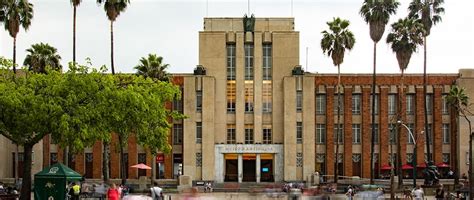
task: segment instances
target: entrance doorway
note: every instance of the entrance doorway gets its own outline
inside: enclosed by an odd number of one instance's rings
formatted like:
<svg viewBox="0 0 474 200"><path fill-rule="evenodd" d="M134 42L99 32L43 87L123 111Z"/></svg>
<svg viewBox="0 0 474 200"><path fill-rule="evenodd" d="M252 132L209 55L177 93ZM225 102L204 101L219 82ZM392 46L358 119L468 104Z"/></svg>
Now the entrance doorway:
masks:
<svg viewBox="0 0 474 200"><path fill-rule="evenodd" d="M243 154L243 177L242 181L245 182L255 182L256 180L256 154Z"/></svg>
<svg viewBox="0 0 474 200"><path fill-rule="evenodd" d="M237 154L225 154L225 176L224 181L229 182L237 182L238 180L238 161Z"/></svg>
<svg viewBox="0 0 474 200"><path fill-rule="evenodd" d="M262 154L260 155L261 159L261 170L260 168L261 176L261 182L272 182L274 181L273 168L273 154Z"/></svg>

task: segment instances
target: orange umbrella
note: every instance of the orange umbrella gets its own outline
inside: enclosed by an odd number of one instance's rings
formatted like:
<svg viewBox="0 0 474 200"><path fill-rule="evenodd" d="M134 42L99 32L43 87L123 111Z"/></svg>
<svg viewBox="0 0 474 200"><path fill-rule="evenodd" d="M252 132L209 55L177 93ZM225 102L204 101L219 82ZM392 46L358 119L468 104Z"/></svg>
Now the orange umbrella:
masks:
<svg viewBox="0 0 474 200"><path fill-rule="evenodd" d="M148 170L152 168L142 163L140 163L135 165L130 166L131 168L144 169L148 169Z"/></svg>
<svg viewBox="0 0 474 200"><path fill-rule="evenodd" d="M402 166L403 171L404 170L413 169L413 167L411 165L405 164L403 165Z"/></svg>

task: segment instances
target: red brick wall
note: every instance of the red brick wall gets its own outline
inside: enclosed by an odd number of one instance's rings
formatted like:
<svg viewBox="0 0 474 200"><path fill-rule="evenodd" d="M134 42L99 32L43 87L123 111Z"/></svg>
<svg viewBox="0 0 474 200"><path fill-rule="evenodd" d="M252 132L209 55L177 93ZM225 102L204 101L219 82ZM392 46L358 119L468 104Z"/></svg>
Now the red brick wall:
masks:
<svg viewBox="0 0 474 200"><path fill-rule="evenodd" d="M344 103L344 113L343 117L344 121L344 127L343 125L344 131L344 147L343 151L344 153L343 157L344 161L344 175L348 176L352 176L352 121L352 87L349 87L344 89L344 95L340 98L344 97L345 98L341 100L341 103Z"/></svg>
<svg viewBox="0 0 474 200"><path fill-rule="evenodd" d="M81 174L82 175L86 174L85 173L85 162L84 153L79 153L75 155L75 171Z"/></svg>
<svg viewBox="0 0 474 200"><path fill-rule="evenodd" d="M408 134L406 129L399 126L400 127L399 131L401 151L396 153L398 154L397 155L401 160L402 166L405 162L406 164L406 152L408 140L407 135ZM406 90L407 86L405 83L405 89L399 89L399 95L398 95L401 99L401 103L402 121L406 122L407 121L406 110Z"/></svg>
<svg viewBox="0 0 474 200"><path fill-rule="evenodd" d="M442 145L443 141L442 130L442 89L439 85L434 87L433 102L433 121L434 121L433 125L434 135L433 142L434 142L432 151L435 164L443 162L442 161ZM437 151L433 151L434 148Z"/></svg>
<svg viewBox="0 0 474 200"><path fill-rule="evenodd" d="M326 173L329 175L334 175L335 154L334 153L335 146L334 145L334 133L333 135L334 129L334 92L335 88L333 87L328 87L326 90L326 95L327 99L326 102L327 106L326 111Z"/></svg>
<svg viewBox="0 0 474 200"><path fill-rule="evenodd" d="M101 179L102 177L102 143L99 141L93 145L93 178L96 179Z"/></svg>
<svg viewBox="0 0 474 200"><path fill-rule="evenodd" d="M415 105L416 116L415 133L412 134L417 135L418 135L417 144L417 164L424 163L424 152L426 144L427 141L425 139L426 135L420 135L421 131L425 130L424 107L424 97L423 88L421 87L417 87L416 90L416 107ZM424 134L427 134L426 130Z"/></svg>
<svg viewBox="0 0 474 200"><path fill-rule="evenodd" d="M370 109L371 105L370 104L370 100L371 88L365 85L362 89L362 144L362 176L366 178L370 177L371 169L371 165L370 161L371 155L371 150L370 146L371 142L371 131L370 126L371 118Z"/></svg>
<svg viewBox="0 0 474 200"><path fill-rule="evenodd" d="M50 135L45 135L47 136L43 137L43 168L48 167L50 162Z"/></svg>
<svg viewBox="0 0 474 200"><path fill-rule="evenodd" d="M116 178L120 178L120 154L119 152L120 148L118 140L118 136L116 133L112 133L112 138L110 148L110 154L111 178L116 179Z"/></svg>
<svg viewBox="0 0 474 200"><path fill-rule="evenodd" d="M341 82L345 85L372 85L372 75L356 74L341 74ZM458 76L457 74L453 74L449 75L428 75L427 81L428 85L452 85L456 80ZM376 83L378 85L399 85L401 80L399 74L382 74L377 76ZM322 75L316 76L315 81L316 85L337 85L337 74L333 75ZM413 75L409 75L405 74L404 81L404 85L423 85L423 78L422 74Z"/></svg>
<svg viewBox="0 0 474 200"><path fill-rule="evenodd" d="M130 166L138 164L137 155L138 157L137 149L137 145L135 136L133 136L129 138L128 148L128 152L129 164ZM134 168L128 167L128 171L129 179L137 179L138 177L138 172L136 168Z"/></svg>

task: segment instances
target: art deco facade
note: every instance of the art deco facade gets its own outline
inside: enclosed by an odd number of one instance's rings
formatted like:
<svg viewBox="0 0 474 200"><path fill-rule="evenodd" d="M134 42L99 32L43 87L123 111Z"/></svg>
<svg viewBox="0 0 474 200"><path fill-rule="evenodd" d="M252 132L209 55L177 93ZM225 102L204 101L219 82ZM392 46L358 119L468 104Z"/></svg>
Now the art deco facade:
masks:
<svg viewBox="0 0 474 200"><path fill-rule="evenodd" d="M194 180L213 180L219 182L273 182L297 180L306 180L315 171L331 175L337 160L340 175L370 178L370 135L373 126L376 130L375 163L377 175L381 166L389 164L391 144L396 155L396 149L391 139L394 133L389 130L397 125L395 116L398 112L400 74L379 74L377 78L375 109L371 110L371 74L342 74L341 81L343 86L340 122L337 121L336 92L337 74L315 74L303 72L299 66L299 32L294 30L294 18L256 18L253 30L245 31L243 18L204 18L204 30L199 32L199 66L192 74L173 74L173 82L181 87L183 99L170 103L170 107L185 114L188 118L174 122L169 140L173 145L173 153L168 155L160 154L155 160L131 138L126 155L127 166L142 162L149 165L157 161L157 178L175 178L180 174L189 175ZM474 97L474 70L468 69L455 74L428 74L428 96L423 95L423 74L409 74L405 75L406 94L402 95L402 121L418 136L417 143L418 164L424 163L425 145L424 134L430 134L434 138L430 142L435 164L444 163L452 166L459 165L461 174L467 172L467 122L457 123L444 98L452 85L466 86L468 94ZM75 155L72 164L75 169L89 178L101 178L102 146L98 143L81 154ZM44 166L61 160L62 152L46 138L35 150L35 165ZM401 130L401 155L403 164L413 161L413 142L405 130ZM119 157L117 151L111 151L111 178L119 178ZM134 179L142 175L150 176L150 171L138 171L132 168L127 168L128 178ZM428 100L428 118L429 130L424 130L423 98ZM12 177L13 166L2 166L1 177ZM340 126L339 153L335 153L335 134ZM12 148L3 153L10 161L12 157ZM375 124L371 124L371 112L375 112Z"/></svg>

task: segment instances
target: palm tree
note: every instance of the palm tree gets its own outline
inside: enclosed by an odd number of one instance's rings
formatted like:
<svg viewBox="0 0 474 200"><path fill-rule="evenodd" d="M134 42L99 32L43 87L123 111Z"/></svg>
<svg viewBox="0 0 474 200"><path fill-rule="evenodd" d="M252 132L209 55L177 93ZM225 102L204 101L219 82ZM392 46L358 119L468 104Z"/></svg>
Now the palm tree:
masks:
<svg viewBox="0 0 474 200"><path fill-rule="evenodd" d="M127 6L130 2L130 0L97 0L98 5L99 4L104 4L104 9L109 20L110 20L110 24L111 44L111 66L112 74L115 74L114 63L114 53L113 32L113 23L120 14L122 12L124 12Z"/></svg>
<svg viewBox="0 0 474 200"><path fill-rule="evenodd" d="M112 74L115 75L114 60L114 54L113 31L113 23L120 14L121 12L125 11L125 10L127 6L130 2L130 0L97 0L98 5L103 4L104 4L104 9L108 18L110 21L111 46L111 66ZM108 165L109 161L109 146L108 142L104 142L103 144L104 148L103 155L103 178L105 182L109 181L109 169ZM121 161L123 161L123 155L121 155Z"/></svg>
<svg viewBox="0 0 474 200"><path fill-rule="evenodd" d="M163 58L160 56L155 55L157 54L150 54L149 53L148 58L143 57L140 59L140 63L133 69L137 69L137 74L140 75L144 76L146 78L148 77L161 81L169 82L169 77L166 71L169 66L169 64L163 64Z"/></svg>
<svg viewBox="0 0 474 200"><path fill-rule="evenodd" d="M62 70L62 66L60 63L61 57L57 53L57 49L53 47L46 43L39 43L37 44L33 44L32 47L26 50L28 53L26 56L23 64L28 67L29 70L38 73L46 73L48 68L58 71Z"/></svg>
<svg viewBox="0 0 474 200"><path fill-rule="evenodd" d="M427 56L426 58L427 50L427 36L429 36L431 28L442 20L440 15L444 13L444 8L440 7L444 2L444 0L413 0L410 4L408 9L409 11L409 17L417 20L422 23L425 30L425 32L423 36L424 52L423 80L424 102L424 110L425 126L425 130L428 130L428 126L427 99L426 100L427 92L427 76L426 72L427 68ZM433 165L429 142L426 142L427 156L427 165ZM430 134L425 134L425 140L430 142Z"/></svg>
<svg viewBox="0 0 474 200"><path fill-rule="evenodd" d="M374 43L373 71L372 82L372 124L375 124L375 98L376 76L376 48L377 44L380 40L384 33L386 24L388 23L391 14L395 14L397 9L400 4L397 0L365 0L361 8L359 14L363 17L365 22L369 24L370 30L370 36ZM375 134L375 130L373 127L372 131L371 148L371 159L370 157L371 169L370 184L374 184L374 158Z"/></svg>
<svg viewBox="0 0 474 200"><path fill-rule="evenodd" d="M71 0L71 4L73 5L73 65L77 64L76 63L76 10L78 6L79 6L82 1L83 0Z"/></svg>
<svg viewBox="0 0 474 200"><path fill-rule="evenodd" d="M456 115L457 125L459 122L459 116L461 116L468 122L469 130L468 135L469 133L469 155L472 155L472 144L473 136L474 136L472 132L471 122L469 119L468 114L472 115L473 114L469 112L469 96L465 93L465 89L464 88L460 88L456 86L453 86L450 90L449 94L446 96L446 100L449 105L456 111ZM470 166L468 170L469 178L469 182L472 183L473 179L472 169L472 165L468 165ZM472 197L474 193L473 189L472 184L470 184L469 196ZM473 159L472 156L469 156L469 163L473 163ZM457 156L454 157L457 158Z"/></svg>
<svg viewBox="0 0 474 200"><path fill-rule="evenodd" d="M355 38L352 32L347 28L351 23L347 20L343 20L338 17L333 19L333 21L326 23L329 27L329 31L327 30L322 31L323 37L321 40L321 46L323 53L332 58L334 66L337 66L338 72L338 76L337 89L336 91L338 95L337 99L338 103L337 112L337 122L338 122L336 131L336 154L334 166L334 182L337 183L338 175L338 159L337 157L339 149L339 134L340 128L339 124L340 120L341 102L340 95L341 91L340 74L340 66L343 62L344 58L345 50L351 50L354 46L355 42Z"/></svg>
<svg viewBox="0 0 474 200"><path fill-rule="evenodd" d="M391 33L388 34L386 42L390 44L393 51L396 55L399 67L401 71L401 79L399 95L398 117L397 121L400 120L403 113L401 103L403 100L402 96L404 96L404 73L409 63L412 54L417 51L417 47L423 43L423 36L424 32L423 25L419 22L413 19L409 18L399 19L399 20L391 25L392 28ZM401 158L400 153L397 153L397 168L398 174L402 174L401 169ZM400 139L401 139L400 134L397 134L397 152L401 152ZM404 180L400 178L398 183L401 188ZM400 126L398 133L401 133Z"/></svg>
<svg viewBox="0 0 474 200"><path fill-rule="evenodd" d="M33 17L33 4L29 3L28 0L2 0L3 7L0 21L3 21L5 30L9 32L10 36L13 37L13 70L16 74L16 42L18 31L19 33L20 26L27 30L31 24Z"/></svg>

